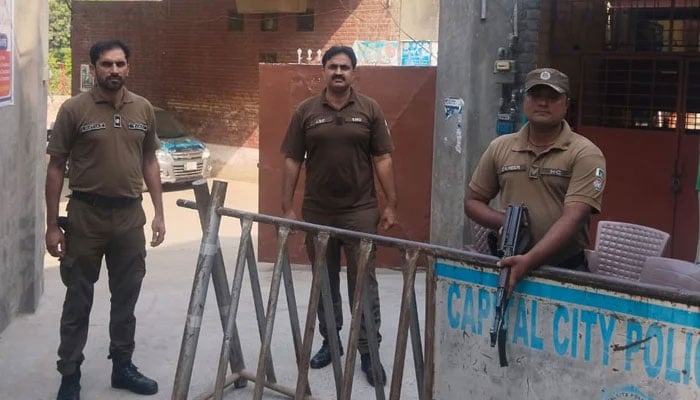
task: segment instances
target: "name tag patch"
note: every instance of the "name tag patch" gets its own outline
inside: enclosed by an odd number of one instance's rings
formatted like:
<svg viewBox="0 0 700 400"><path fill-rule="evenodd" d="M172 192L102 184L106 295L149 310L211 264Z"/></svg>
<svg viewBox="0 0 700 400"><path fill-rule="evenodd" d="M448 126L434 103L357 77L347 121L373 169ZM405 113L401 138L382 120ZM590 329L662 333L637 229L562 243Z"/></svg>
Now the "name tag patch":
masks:
<svg viewBox="0 0 700 400"><path fill-rule="evenodd" d="M571 172L566 170L549 168L541 168L539 172L541 176L542 175L546 175L564 177L571 177Z"/></svg>
<svg viewBox="0 0 700 400"><path fill-rule="evenodd" d="M315 119L308 124L307 128L311 128L315 126L323 124L330 123L334 121L334 117L330 116L325 116L327 117L320 117Z"/></svg>
<svg viewBox="0 0 700 400"><path fill-rule="evenodd" d="M524 171L527 169L525 165L506 165L500 168L499 174L516 171Z"/></svg>
<svg viewBox="0 0 700 400"><path fill-rule="evenodd" d="M80 132L83 133L87 133L93 131L101 130L106 129L106 125L103 121L102 123L91 123L83 125L80 128Z"/></svg>
<svg viewBox="0 0 700 400"><path fill-rule="evenodd" d="M149 131L148 130L148 126L147 124L139 123L129 123L128 125L128 129L131 130L137 130L145 132Z"/></svg>

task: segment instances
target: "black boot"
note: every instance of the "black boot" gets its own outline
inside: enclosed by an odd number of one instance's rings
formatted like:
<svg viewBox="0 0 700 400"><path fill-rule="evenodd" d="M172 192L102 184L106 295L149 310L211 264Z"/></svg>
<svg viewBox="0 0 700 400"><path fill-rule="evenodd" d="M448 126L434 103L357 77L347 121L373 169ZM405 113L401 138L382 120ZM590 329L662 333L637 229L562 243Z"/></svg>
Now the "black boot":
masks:
<svg viewBox="0 0 700 400"><path fill-rule="evenodd" d="M331 355L331 351L330 346L327 340L324 340L322 345L318 352L316 353L310 361L310 368L315 369L319 369L325 367L330 364L332 360ZM339 339L340 353L341 357L344 354L342 344Z"/></svg>
<svg viewBox="0 0 700 400"><path fill-rule="evenodd" d="M375 386L374 382L374 378L372 370L372 366L371 359L369 354L361 354L361 369L365 374L370 385ZM379 363L381 382L381 386L385 386L386 382L386 373L380 361Z"/></svg>
<svg viewBox="0 0 700 400"><path fill-rule="evenodd" d="M126 362L114 362L111 378L112 388L125 389L138 394L147 395L152 395L158 393L158 386L157 382L147 377L140 373L135 365L130 360Z"/></svg>
<svg viewBox="0 0 700 400"><path fill-rule="evenodd" d="M80 382L81 374L80 369L77 369L76 372L71 375L64 375L62 378L60 387L57 396L57 400L80 400L80 388L81 390Z"/></svg>

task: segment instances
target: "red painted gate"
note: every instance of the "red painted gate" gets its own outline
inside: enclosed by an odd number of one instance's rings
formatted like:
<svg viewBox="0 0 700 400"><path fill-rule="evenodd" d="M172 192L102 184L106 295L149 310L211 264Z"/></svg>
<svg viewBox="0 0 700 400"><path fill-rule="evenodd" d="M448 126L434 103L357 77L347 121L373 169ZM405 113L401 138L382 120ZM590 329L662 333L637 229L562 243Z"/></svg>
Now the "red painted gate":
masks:
<svg viewBox="0 0 700 400"><path fill-rule="evenodd" d="M698 134L700 130L700 62L698 58L686 58L673 55L655 57L589 57L583 61L578 114L578 131L593 140L606 155L608 177L602 214L597 219L622 221L651 226L671 234L671 243L666 254L676 258L694 260L698 233L698 197L695 189L698 170Z"/></svg>

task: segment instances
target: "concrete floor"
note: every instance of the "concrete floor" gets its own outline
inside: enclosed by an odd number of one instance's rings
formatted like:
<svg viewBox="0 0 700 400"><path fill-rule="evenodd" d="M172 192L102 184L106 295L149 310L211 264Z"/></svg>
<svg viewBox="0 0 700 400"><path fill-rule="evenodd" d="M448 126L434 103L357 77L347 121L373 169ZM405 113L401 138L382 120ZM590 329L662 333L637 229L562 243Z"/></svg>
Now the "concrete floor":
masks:
<svg viewBox="0 0 700 400"><path fill-rule="evenodd" d="M137 329L134 362L142 372L158 381L161 390L151 399L169 399L171 394L201 236L196 212L178 207L175 203L178 198L194 199L193 192L186 187L164 193L167 232L165 244L148 252L146 276L137 309ZM45 262L45 287L40 306L35 314L17 317L0 337L0 400L47 400L55 398L60 379L55 367L59 321L64 289L59 277L57 261L47 255ZM143 398L125 391L112 389L110 385L111 362L107 359L109 339L108 333L109 295L104 272L96 287L95 301L91 316L89 339L85 351L81 398L110 400ZM190 389L191 399L213 387L222 337L213 290L210 286ZM402 276L398 271L382 270L378 272L383 320L382 329L384 339L380 351L390 382L402 286ZM295 386L296 369L285 297L282 287L274 332L272 354L279 384ZM260 344L247 273L237 318L247 370L255 372ZM257 182L250 182L255 164L248 163L244 169L238 166L227 176L228 186L227 207L257 212ZM229 280L232 276L240 230L238 221L227 218L221 224L221 243ZM309 266L293 266L294 283L302 329L304 325L311 279ZM311 388L315 397L324 399L335 398L332 367L309 371ZM404 371L402 399L418 399L409 342ZM374 391L360 370L358 357L352 398L375 398ZM260 264L260 273L265 305L272 271L271 264ZM227 391L227 398L252 398L253 384L249 384L247 388ZM417 299L423 299L425 277L422 273L417 276ZM346 311L342 340L346 345L349 328L349 311ZM149 219L152 214L150 199L145 195L144 203ZM285 397L266 390L264 398L273 399ZM313 352L320 346L320 336L316 334ZM419 304L419 315L423 318L423 304ZM150 238L150 229L147 224L146 233Z"/></svg>

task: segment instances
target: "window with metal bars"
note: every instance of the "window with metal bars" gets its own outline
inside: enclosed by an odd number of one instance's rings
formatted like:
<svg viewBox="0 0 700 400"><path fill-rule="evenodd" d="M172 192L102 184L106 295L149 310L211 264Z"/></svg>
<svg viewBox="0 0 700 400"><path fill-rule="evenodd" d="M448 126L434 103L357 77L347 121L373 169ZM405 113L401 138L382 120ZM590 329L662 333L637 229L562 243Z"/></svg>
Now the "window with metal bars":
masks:
<svg viewBox="0 0 700 400"><path fill-rule="evenodd" d="M583 125L594 126L667 130L683 129L696 132L700 130L700 61L684 63L683 59L667 59L613 58L593 57L585 60L583 67L583 82L580 120Z"/></svg>
<svg viewBox="0 0 700 400"><path fill-rule="evenodd" d="M700 52L700 0L551 0L553 22L552 33L553 52L565 53L571 50L630 52L683 52L696 53Z"/></svg>
<svg viewBox="0 0 700 400"><path fill-rule="evenodd" d="M626 49L637 51L672 52L700 52L699 42L700 34L700 0L612 0L606 2L606 47L611 50Z"/></svg>

